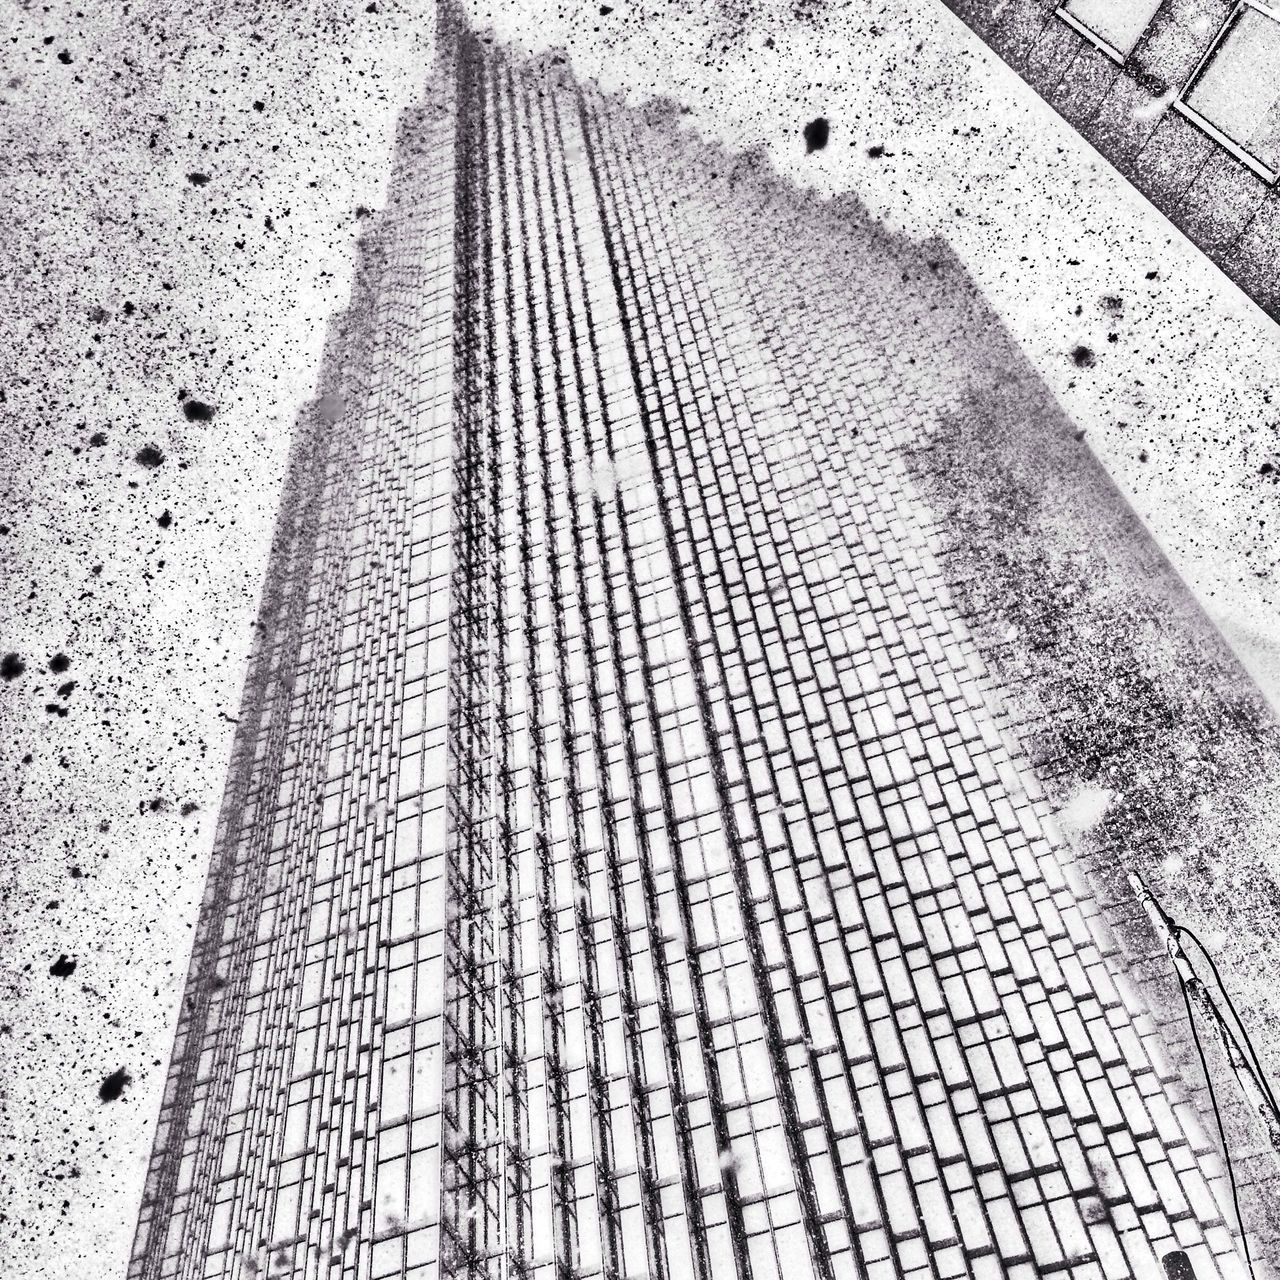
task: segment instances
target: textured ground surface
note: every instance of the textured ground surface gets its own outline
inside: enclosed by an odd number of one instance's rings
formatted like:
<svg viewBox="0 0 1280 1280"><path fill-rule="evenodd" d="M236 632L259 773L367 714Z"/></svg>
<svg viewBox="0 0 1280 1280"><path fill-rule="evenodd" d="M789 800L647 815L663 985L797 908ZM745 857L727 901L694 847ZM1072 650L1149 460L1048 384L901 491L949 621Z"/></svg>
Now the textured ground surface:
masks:
<svg viewBox="0 0 1280 1280"><path fill-rule="evenodd" d="M316 370L325 317L347 301L351 245L364 208L378 205L396 112L411 99L431 52L424 14L382 5L309 5L293 27L251 6L133 6L127 16L80 16L69 5L15 10L8 21L0 127L10 157L2 214L8 261L20 268L3 319L4 649L26 666L0 687L4 769L3 1179L0 1263L33 1276L118 1276L125 1256L208 849L289 426ZM782 172L826 192L856 189L874 213L915 234L945 236L1102 461L1274 697L1275 518L1277 433L1268 387L1278 335L947 15L846 8L824 14L668 7L648 14L626 3L503 16L527 42L566 42L581 72L686 103L693 126L737 143L762 142ZM1202 820L1219 829L1216 841L1169 851L1229 890L1239 868L1229 793L1259 842L1272 821L1267 795L1220 787ZM801 128L819 114L832 122L827 148L806 154ZM970 521L981 471L950 497ZM126 1079L117 1101L104 1105L99 1087Z"/></svg>

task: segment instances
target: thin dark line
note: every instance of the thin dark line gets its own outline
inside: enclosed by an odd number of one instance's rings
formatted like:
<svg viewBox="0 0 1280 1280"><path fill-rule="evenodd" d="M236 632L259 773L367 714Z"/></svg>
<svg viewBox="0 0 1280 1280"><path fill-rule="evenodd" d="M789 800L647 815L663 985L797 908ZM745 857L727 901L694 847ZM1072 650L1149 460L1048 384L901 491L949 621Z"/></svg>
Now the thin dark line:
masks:
<svg viewBox="0 0 1280 1280"><path fill-rule="evenodd" d="M1218 967L1211 954L1192 929L1179 924L1175 924L1166 916L1168 922L1176 934L1191 938L1208 963L1224 1000L1236 1023L1245 1047L1248 1051L1250 1064L1262 1092L1274 1111L1280 1111L1276 1098L1246 1027L1223 981Z"/></svg>
<svg viewBox="0 0 1280 1280"><path fill-rule="evenodd" d="M1251 1257L1249 1243L1240 1208L1237 1185L1233 1165L1228 1152L1224 1128L1214 1085L1193 1012L1188 986L1180 972L1177 976L1194 1042L1208 1089L1212 1109L1218 1129L1225 1164L1232 1196L1232 1200L1247 1265L1251 1276L1255 1275Z"/></svg>

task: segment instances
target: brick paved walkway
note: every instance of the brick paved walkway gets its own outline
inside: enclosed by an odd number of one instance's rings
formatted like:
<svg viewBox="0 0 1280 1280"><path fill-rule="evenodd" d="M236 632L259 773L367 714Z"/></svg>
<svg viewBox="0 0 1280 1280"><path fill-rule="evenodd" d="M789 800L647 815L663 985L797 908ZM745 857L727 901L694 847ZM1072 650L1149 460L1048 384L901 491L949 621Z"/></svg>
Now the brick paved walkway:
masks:
<svg viewBox="0 0 1280 1280"><path fill-rule="evenodd" d="M940 511L914 473L923 428L965 401L946 378L954 316L937 324L921 253L780 188L754 164L684 140L659 108L644 116L574 84L558 57L521 65L446 15L428 100L404 121L388 213L366 249L351 313L334 329L323 392L300 429L131 1272L133 1277L354 1276L883 1278L1160 1276L1165 1255L1183 1249L1200 1280L1243 1277L1220 1161L1086 879L1077 876L956 588Z"/></svg>

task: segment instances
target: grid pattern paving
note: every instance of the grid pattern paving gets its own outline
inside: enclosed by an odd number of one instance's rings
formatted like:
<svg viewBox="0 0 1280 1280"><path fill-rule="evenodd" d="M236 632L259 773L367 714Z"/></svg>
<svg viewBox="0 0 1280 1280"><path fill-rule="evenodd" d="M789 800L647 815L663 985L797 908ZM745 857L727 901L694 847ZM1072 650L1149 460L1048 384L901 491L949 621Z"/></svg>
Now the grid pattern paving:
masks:
<svg viewBox="0 0 1280 1280"><path fill-rule="evenodd" d="M791 298L821 283L771 280L769 188L571 80L559 56L518 63L444 8L431 92L401 128L390 204L329 353L332 385L301 420L130 1273L134 1277L467 1277L893 1280L1049 1275L1104 1280L1155 1274L1167 1251L1185 1249L1199 1278L1244 1276L1221 1205L1221 1164L1161 1055L1158 1035L1084 889L1065 878L1031 769L999 724L982 660L946 595L927 509L910 497L879 353L849 344L846 379L830 380Z"/></svg>

